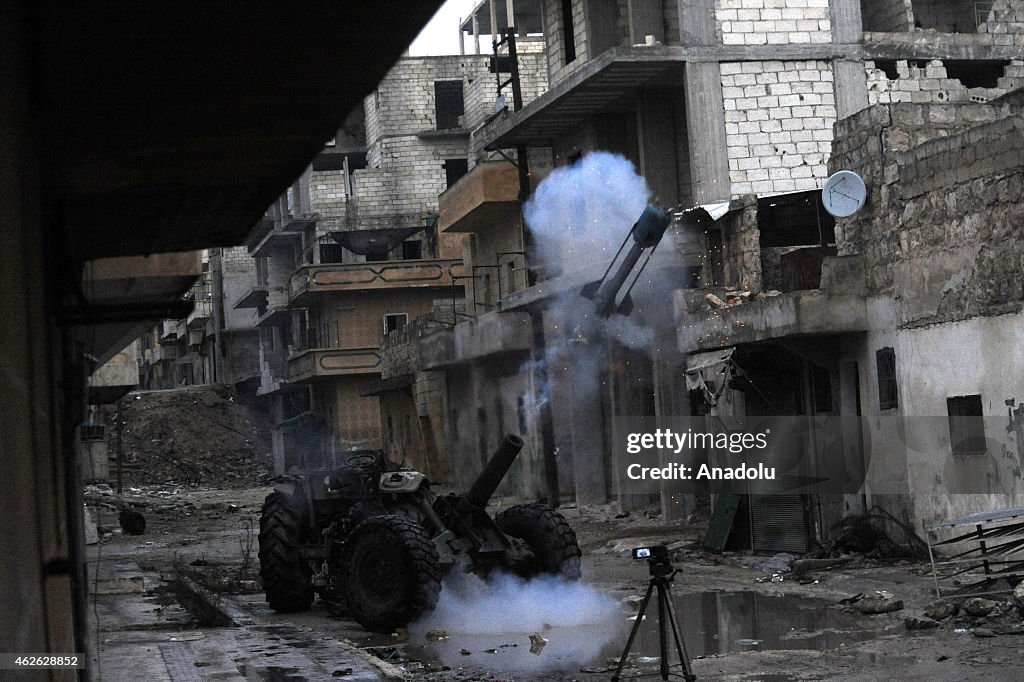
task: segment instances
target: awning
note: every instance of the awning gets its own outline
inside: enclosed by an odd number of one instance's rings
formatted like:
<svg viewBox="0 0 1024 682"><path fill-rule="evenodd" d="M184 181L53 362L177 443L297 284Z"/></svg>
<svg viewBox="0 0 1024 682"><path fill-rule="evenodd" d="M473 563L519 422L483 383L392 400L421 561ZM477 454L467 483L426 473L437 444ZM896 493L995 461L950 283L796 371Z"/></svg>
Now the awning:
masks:
<svg viewBox="0 0 1024 682"><path fill-rule="evenodd" d="M688 357L685 373L686 384L688 390L700 390L709 406L715 406L719 398L732 374L732 357L735 351L735 346L730 348L693 354Z"/></svg>
<svg viewBox="0 0 1024 682"><path fill-rule="evenodd" d="M360 395L364 397L377 396L390 392L408 388L415 383L415 375L410 373L400 375L386 379L372 381L366 389L360 392Z"/></svg>

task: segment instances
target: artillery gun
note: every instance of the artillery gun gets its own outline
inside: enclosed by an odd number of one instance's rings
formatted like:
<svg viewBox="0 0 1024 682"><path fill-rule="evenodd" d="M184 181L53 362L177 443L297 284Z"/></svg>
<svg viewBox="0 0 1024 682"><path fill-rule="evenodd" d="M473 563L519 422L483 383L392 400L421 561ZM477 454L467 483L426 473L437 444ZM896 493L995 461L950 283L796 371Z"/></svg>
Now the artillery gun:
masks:
<svg viewBox="0 0 1024 682"><path fill-rule="evenodd" d="M346 612L368 630L384 633L408 624L435 607L445 573L458 567L484 575L499 569L527 578L550 573L572 580L580 578L580 552L575 534L562 515L544 504L528 504L511 507L492 518L485 508L521 449L524 441L509 433L465 495L436 495L424 473L400 467L378 450L353 451L339 469L278 478L262 509L259 539L260 570L267 600L273 609L282 613L307 610L318 593L331 612Z"/></svg>

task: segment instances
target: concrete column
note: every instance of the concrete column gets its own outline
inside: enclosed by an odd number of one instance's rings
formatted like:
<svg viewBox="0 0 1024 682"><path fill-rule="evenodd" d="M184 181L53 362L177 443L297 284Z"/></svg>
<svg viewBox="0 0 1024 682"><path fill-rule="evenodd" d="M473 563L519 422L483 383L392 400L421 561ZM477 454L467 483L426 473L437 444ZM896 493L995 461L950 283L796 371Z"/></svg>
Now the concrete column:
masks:
<svg viewBox="0 0 1024 682"><path fill-rule="evenodd" d="M716 40L714 9L714 0L678 0L678 7L681 44L687 46L713 45Z"/></svg>
<svg viewBox="0 0 1024 682"><path fill-rule="evenodd" d="M641 172L651 188L655 197L664 205L676 205L679 200L678 191L676 153L675 145L670 143L677 138L673 118L673 100L671 91L647 89L641 93L637 118L640 146L640 164Z"/></svg>
<svg viewBox="0 0 1024 682"><path fill-rule="evenodd" d="M692 202L699 204L729 199L731 195L727 150L720 65L716 62L687 62L685 76L686 112L692 184Z"/></svg>
<svg viewBox="0 0 1024 682"><path fill-rule="evenodd" d="M605 472L606 445L604 437L604 419L601 387L596 366L593 376L573 378L570 391L571 396L568 407L571 421L573 472L577 504L604 504L607 500L607 482Z"/></svg>
<svg viewBox="0 0 1024 682"><path fill-rule="evenodd" d="M84 408L85 374L81 363L65 368L69 346L56 328L54 303L46 293L57 253L46 249L47 233L60 242L60 226L45 222L41 212L38 132L28 95L31 91L24 36L28 33L21 15L24 7L15 5L0 24L0 87L6 94L0 101L0 127L4 132L4 144L0 146L0 250L6 257L0 272L0 319L4 320L5 333L0 335L4 397L0 411L0 451L3 455L4 492L0 497L0 570L4 583L4 597L0 604L0 623L5 635L6 652L91 652L85 617L85 565L81 491L76 463L75 420L65 418L67 409Z"/></svg>
<svg viewBox="0 0 1024 682"><path fill-rule="evenodd" d="M866 73L862 62L852 60L836 59L833 63L834 89L836 103L837 117L841 119L852 115L868 106Z"/></svg>
<svg viewBox="0 0 1024 682"><path fill-rule="evenodd" d="M835 59L833 63L834 89L838 118L844 118L854 114L868 106L866 75L863 65L860 61L845 59ZM860 0L830 0L829 6L830 10L833 42L841 45L858 44L862 41L863 33Z"/></svg>

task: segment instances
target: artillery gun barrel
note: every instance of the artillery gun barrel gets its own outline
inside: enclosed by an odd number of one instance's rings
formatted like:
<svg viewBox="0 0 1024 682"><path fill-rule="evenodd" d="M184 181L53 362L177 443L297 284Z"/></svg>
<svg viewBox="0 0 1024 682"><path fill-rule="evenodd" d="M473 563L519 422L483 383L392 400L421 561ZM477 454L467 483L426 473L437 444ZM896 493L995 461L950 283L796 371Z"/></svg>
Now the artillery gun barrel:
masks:
<svg viewBox="0 0 1024 682"><path fill-rule="evenodd" d="M470 489L463 497L458 506L457 513L461 517L470 512L473 508L482 509L487 505L491 497L502 481L524 444L521 438L512 434L507 434L503 441L474 482Z"/></svg>

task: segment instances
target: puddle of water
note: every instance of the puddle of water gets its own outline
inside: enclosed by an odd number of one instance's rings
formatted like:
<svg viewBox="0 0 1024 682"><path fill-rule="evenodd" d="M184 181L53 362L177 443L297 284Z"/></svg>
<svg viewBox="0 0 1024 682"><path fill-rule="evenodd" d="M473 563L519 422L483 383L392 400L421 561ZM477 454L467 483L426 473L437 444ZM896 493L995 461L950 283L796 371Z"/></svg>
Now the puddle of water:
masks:
<svg viewBox="0 0 1024 682"><path fill-rule="evenodd" d="M828 601L808 598L768 596L753 592L707 592L675 596L676 613L688 653L691 658L710 655L762 650L826 650L902 632L902 624L883 619L876 620L836 608ZM576 669L589 666L605 667L607 659L619 659L635 614L617 613L600 623L547 629L538 633L548 640L541 651L531 651L530 632L510 632L502 634L467 634L450 631L448 638L440 641L428 641L423 632L412 632L407 642L401 643L390 637L368 637L359 643L366 648L375 647L393 661L392 655L453 667L476 667L498 671L538 672ZM630 652L640 661L657 662L660 651L656 604L653 599Z"/></svg>

